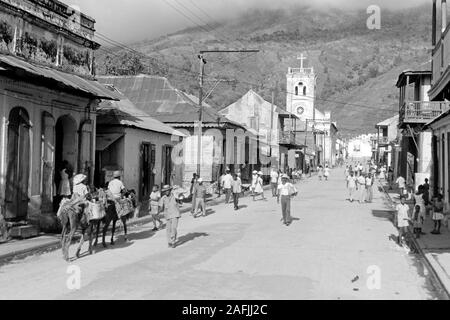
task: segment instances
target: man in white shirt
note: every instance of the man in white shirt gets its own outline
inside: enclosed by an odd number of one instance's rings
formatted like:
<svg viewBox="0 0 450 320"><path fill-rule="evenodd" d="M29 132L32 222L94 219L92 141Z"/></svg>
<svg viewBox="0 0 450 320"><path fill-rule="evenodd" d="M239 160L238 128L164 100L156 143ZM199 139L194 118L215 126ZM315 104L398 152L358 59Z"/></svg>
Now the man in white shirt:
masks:
<svg viewBox="0 0 450 320"><path fill-rule="evenodd" d="M354 197L356 190L356 178L354 175L354 170L350 171L349 175L346 180L347 182L347 187L349 194L349 201L352 202L354 201Z"/></svg>
<svg viewBox="0 0 450 320"><path fill-rule="evenodd" d="M291 198L297 195L297 190L292 184L288 182L288 176L283 174L282 179L282 183L278 187L277 202L280 203L280 199L281 197L282 214L283 222L287 227L292 223L291 218L290 212L291 208Z"/></svg>
<svg viewBox="0 0 450 320"><path fill-rule="evenodd" d="M370 172L366 178L366 200L367 202L372 203L373 199L373 187L374 181L373 177L371 173Z"/></svg>
<svg viewBox="0 0 450 320"><path fill-rule="evenodd" d="M122 194L121 194L125 187L121 180L120 181L121 176L121 172L119 171L115 171L113 175L113 177L114 179L110 181L108 185L108 189L111 193L115 199L120 199Z"/></svg>
<svg viewBox="0 0 450 320"><path fill-rule="evenodd" d="M406 188L406 180L401 176L400 175L396 181L396 185L397 183L400 190L400 196L403 196L404 194L404 192Z"/></svg>
<svg viewBox="0 0 450 320"><path fill-rule="evenodd" d="M397 212L395 221L399 231L398 240L398 244L401 245L403 239L408 230L407 229L409 225L410 216L409 215L409 207L405 202L405 197L402 195L400 198L401 203L396 206L396 210Z"/></svg>
<svg viewBox="0 0 450 320"><path fill-rule="evenodd" d="M275 197L277 196L278 180L279 176L277 171L276 171L275 167L273 167L270 175L271 179L272 194L274 198Z"/></svg>
<svg viewBox="0 0 450 320"><path fill-rule="evenodd" d="M223 177L222 182L222 187L226 196L225 204L226 203L227 205L230 201L231 196L232 192L232 188L233 178L230 172L230 170L226 170L226 175Z"/></svg>
<svg viewBox="0 0 450 320"><path fill-rule="evenodd" d="M366 180L364 175L362 173L357 179L358 188L359 198L359 202L360 204L365 203L366 187Z"/></svg>

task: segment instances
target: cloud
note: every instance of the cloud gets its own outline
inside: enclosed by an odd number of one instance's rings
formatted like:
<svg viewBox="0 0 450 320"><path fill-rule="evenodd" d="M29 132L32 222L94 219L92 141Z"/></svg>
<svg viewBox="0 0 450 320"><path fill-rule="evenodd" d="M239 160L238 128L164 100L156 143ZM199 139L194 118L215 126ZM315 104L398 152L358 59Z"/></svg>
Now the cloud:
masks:
<svg viewBox="0 0 450 320"><path fill-rule="evenodd" d="M340 8L344 10L366 8L370 5L377 5L384 9L398 9L411 7L430 2L429 0L331 0L316 0L312 1L296 0L173 0L63 0L66 4L79 6L82 12L94 17L97 22L96 28L99 33L122 42L128 43L145 39L149 39L173 32L186 27L194 26L208 22L232 18L241 13L253 8L266 9L286 9L295 5L305 5L312 6L326 10L328 8Z"/></svg>

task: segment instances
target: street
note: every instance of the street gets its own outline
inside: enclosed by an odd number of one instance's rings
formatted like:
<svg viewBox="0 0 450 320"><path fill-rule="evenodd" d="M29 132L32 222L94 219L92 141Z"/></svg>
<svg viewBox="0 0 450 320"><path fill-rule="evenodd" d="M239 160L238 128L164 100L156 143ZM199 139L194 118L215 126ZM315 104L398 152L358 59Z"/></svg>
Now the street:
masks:
<svg viewBox="0 0 450 320"><path fill-rule="evenodd" d="M331 181L318 181L317 176L298 183L299 195L292 203L293 224L289 227L282 225L280 207L266 190L267 201L254 201L250 198L241 199L241 209L235 213L231 204L208 208L209 217L196 219L186 214L180 221L178 246L175 250L167 247L165 230L153 234L151 224L129 230L131 242L125 243L121 234L114 247L98 249L93 256L85 256L69 264L64 261L60 250L25 259L0 267L0 299L208 299L325 299L329 300L348 299L441 299L431 282L419 258L398 247L389 237L398 233L389 219L389 208L383 194L376 190L374 204L348 203L343 169L331 170ZM72 264L81 269L81 287L78 291L67 288L68 268ZM367 284L372 268L380 271L380 289L369 288ZM75 252L75 246L71 246L71 257ZM88 248L85 242L83 253Z"/></svg>

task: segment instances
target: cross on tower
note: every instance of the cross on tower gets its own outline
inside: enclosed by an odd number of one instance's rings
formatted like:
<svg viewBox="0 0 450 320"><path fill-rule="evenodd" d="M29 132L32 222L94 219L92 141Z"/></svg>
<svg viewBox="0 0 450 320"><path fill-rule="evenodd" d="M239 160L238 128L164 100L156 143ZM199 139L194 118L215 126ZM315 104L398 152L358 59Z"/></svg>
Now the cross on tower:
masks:
<svg viewBox="0 0 450 320"><path fill-rule="evenodd" d="M305 61L307 57L303 55L303 53L298 57L296 58L299 60L301 60L301 69L303 69L303 65L304 59Z"/></svg>

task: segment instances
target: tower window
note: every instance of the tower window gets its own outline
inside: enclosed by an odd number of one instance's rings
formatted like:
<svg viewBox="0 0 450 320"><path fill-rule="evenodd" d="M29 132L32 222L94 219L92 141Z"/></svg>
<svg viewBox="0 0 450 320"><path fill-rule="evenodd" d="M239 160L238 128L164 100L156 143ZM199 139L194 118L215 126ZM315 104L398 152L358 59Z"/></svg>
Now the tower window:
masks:
<svg viewBox="0 0 450 320"><path fill-rule="evenodd" d="M303 87L303 95L306 96L307 92L307 88L305 87Z"/></svg>
<svg viewBox="0 0 450 320"><path fill-rule="evenodd" d="M295 90L295 95L298 96L298 88L296 85Z"/></svg>

